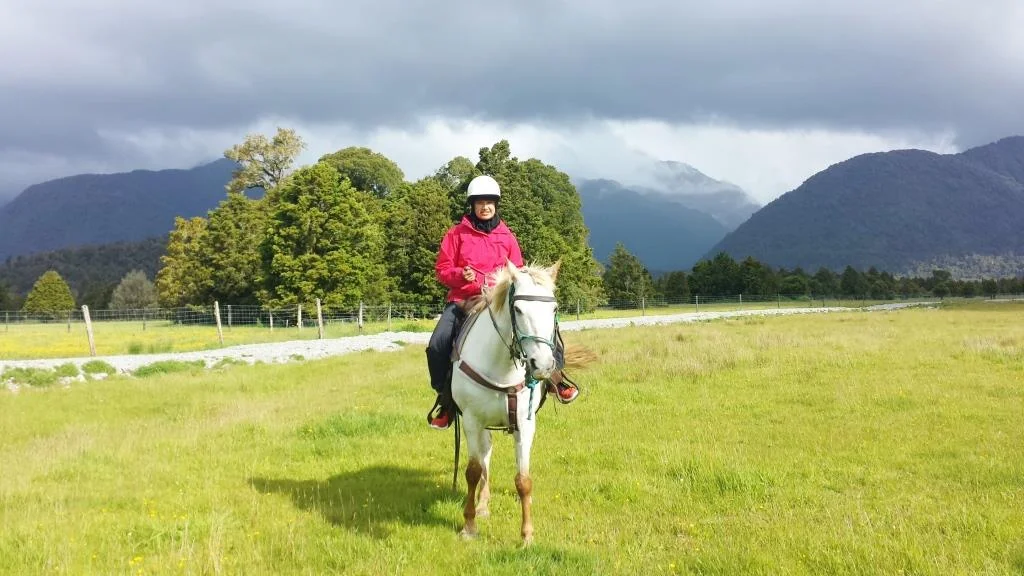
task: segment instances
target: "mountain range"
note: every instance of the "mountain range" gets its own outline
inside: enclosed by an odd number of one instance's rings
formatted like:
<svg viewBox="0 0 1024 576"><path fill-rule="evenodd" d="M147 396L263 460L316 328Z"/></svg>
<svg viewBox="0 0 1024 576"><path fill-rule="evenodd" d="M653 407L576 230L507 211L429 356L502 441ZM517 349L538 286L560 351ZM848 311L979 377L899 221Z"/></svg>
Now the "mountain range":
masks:
<svg viewBox="0 0 1024 576"><path fill-rule="evenodd" d="M956 269L961 263L970 268L969 276L1024 274L1024 137L1014 136L954 154L938 154L921 150L897 150L863 154L832 165L762 208L739 187L712 178L681 162L651 163L651 177L643 184L601 179L575 179L595 256L604 263L618 241L654 272L688 269L699 260L724 252L739 260L749 256L774 267L841 270L849 264L862 271L872 266L895 274L913 273L939 266ZM204 216L221 201L236 165L231 160L221 159L189 169L141 170L117 174L69 176L31 186L0 209L0 259L28 262L27 254L119 243L116 254L127 254L133 242L144 244L147 256L140 261L153 264L153 238L167 237L176 216ZM79 256L51 256L32 257L42 262Z"/></svg>
<svg viewBox="0 0 1024 576"><path fill-rule="evenodd" d="M48 251L78 246L140 240L166 234L173 229L175 216L203 216L225 196L225 187L237 165L229 159L221 159L189 169L141 170L115 174L82 174L53 180L30 186L14 199L0 208L0 258Z"/></svg>
<svg viewBox="0 0 1024 576"><path fill-rule="evenodd" d="M957 266L957 262L991 262L989 270L975 268L973 275L1004 275L1009 271L1024 275L1024 137L1014 136L958 153L942 154L912 149L862 154L833 165L807 179L800 186L768 204L703 254L709 259L722 250L737 259L751 256L773 266L813 270L823 266L837 271L848 265L863 270L872 266L898 275L934 265Z"/></svg>

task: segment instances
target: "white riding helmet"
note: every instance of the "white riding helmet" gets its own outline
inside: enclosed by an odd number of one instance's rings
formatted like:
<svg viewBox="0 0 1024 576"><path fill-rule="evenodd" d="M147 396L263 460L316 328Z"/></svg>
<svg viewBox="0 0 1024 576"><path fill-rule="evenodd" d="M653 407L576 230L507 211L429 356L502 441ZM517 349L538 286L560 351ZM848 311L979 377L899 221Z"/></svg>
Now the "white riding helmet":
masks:
<svg viewBox="0 0 1024 576"><path fill-rule="evenodd" d="M467 192L467 199L471 202L478 198L487 198L496 200L500 198L501 194L499 183L493 177L486 175L482 175L474 178L469 184Z"/></svg>

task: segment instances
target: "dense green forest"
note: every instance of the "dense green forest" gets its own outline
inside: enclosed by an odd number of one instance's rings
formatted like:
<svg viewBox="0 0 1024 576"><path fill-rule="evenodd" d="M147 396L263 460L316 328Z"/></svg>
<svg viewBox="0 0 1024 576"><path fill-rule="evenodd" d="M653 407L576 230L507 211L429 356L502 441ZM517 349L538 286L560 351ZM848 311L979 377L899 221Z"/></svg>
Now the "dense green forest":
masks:
<svg viewBox="0 0 1024 576"><path fill-rule="evenodd" d="M391 159L364 147L349 147L321 157L314 164L290 169L305 144L293 130L281 130L272 138L250 136L224 154L240 164L224 200L204 218L177 219L155 280L160 306L171 307L216 301L277 307L310 303L319 298L327 310L349 308L365 303L399 302L433 307L443 299L445 289L434 278L434 263L439 243L446 230L466 212L465 191L469 181L478 174L492 174L502 185L501 215L517 235L526 260L546 265L561 261L558 297L596 306L602 298L600 268L589 247L578 193L565 173L536 159L522 161L512 156L507 140L479 150L478 161L455 157L431 175L409 183L401 170ZM242 194L253 187L266 192L257 200Z"/></svg>

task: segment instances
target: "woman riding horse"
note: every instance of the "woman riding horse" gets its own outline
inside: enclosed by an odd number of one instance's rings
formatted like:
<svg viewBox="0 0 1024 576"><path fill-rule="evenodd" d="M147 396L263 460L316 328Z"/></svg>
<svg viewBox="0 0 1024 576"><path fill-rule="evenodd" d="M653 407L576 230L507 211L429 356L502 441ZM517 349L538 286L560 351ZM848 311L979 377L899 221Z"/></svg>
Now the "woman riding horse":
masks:
<svg viewBox="0 0 1024 576"><path fill-rule="evenodd" d="M505 265L506 259L518 266L523 266L522 254L516 237L497 213L501 193L499 183L489 175L476 176L470 183L467 191L468 213L447 231L441 243L435 266L436 275L439 281L449 288L445 306L430 339L426 352L432 388L439 394L427 417L430 426L437 429L449 428L452 406L449 375L452 364L451 355L457 327L467 314L462 307L469 299L481 294L487 275ZM556 375L552 384L561 403L571 403L578 395L578 389L563 382ZM561 368L563 350L560 342L556 354Z"/></svg>

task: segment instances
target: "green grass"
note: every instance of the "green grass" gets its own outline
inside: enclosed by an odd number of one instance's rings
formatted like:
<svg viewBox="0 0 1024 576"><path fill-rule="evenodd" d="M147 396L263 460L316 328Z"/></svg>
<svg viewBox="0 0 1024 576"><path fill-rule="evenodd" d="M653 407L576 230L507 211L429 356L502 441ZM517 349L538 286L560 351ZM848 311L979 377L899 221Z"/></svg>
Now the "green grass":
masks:
<svg viewBox="0 0 1024 576"><path fill-rule="evenodd" d="M417 345L396 353L365 352L299 365L229 366L217 371L128 377L0 394L0 571L13 574L324 574L752 574L1021 574L1024 566L1024 304L970 304L933 309L740 319L654 328L637 327L566 334L568 342L584 344L599 354L598 364L572 373L585 392L571 407L549 402L543 410L533 459L535 548L520 550L511 441L502 433L494 436L491 518L481 520L479 541L458 540L464 481L451 493L452 435L427 429L423 418L432 401L422 350Z"/></svg>

